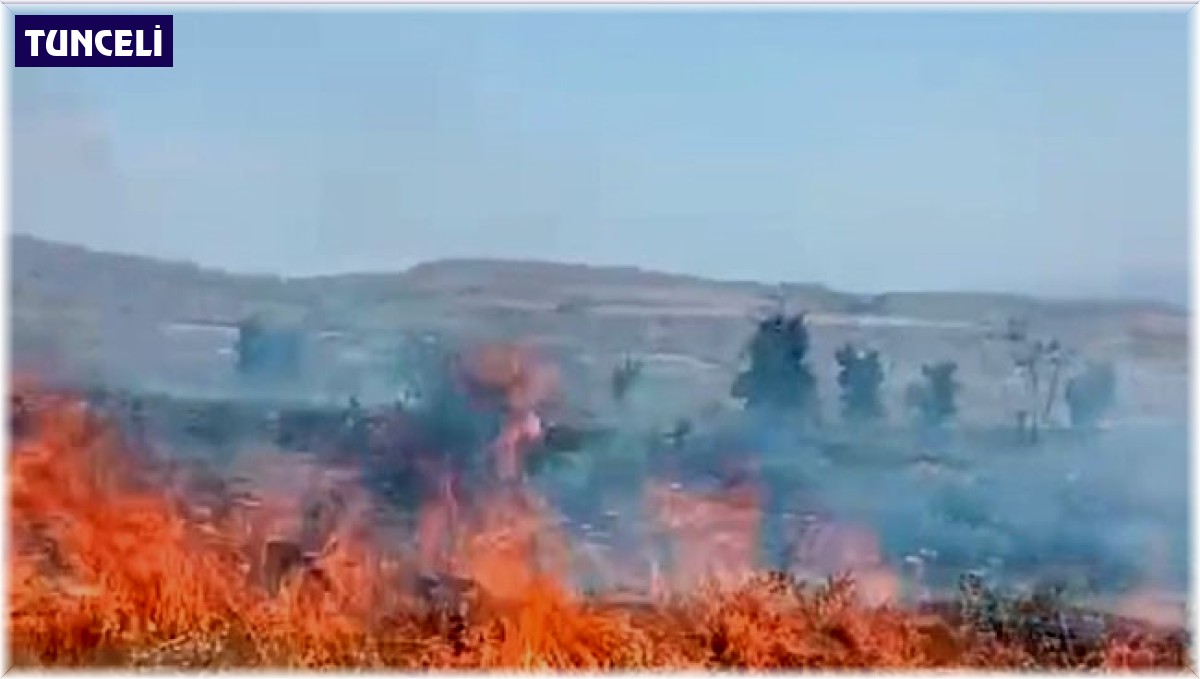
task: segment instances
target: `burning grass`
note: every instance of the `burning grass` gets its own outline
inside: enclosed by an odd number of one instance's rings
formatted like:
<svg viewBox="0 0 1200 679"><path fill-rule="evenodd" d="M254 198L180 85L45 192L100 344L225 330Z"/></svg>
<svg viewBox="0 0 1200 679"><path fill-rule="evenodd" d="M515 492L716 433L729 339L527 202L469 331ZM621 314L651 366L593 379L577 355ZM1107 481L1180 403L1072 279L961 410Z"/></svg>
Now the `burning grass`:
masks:
<svg viewBox="0 0 1200 679"><path fill-rule="evenodd" d="M780 574L750 574L750 543L719 541L721 577L702 580L681 570L668 589L627 596L581 594L570 582L572 545L552 527L548 509L522 489L505 486L463 508L435 501L416 522L377 506L350 474L291 456L262 457L238 479L208 476L127 454L109 431L64 399L42 408L33 429L15 443L11 458L10 626L13 662L22 667L140 666L168 667L589 669L846 668L1185 668L1186 648L1183 637L1140 627L1112 627L1093 634L1071 628L1065 610L1017 606L1018 617L983 615L950 604L925 611L863 606L849 578L810 588ZM744 536L753 536L753 497L738 495L736 514L723 514L709 501L694 505L660 493L653 498L668 516L665 524L685 541L683 563L704 560L702 515L715 512ZM445 577L421 577L421 556L411 545L424 533L439 533Z"/></svg>

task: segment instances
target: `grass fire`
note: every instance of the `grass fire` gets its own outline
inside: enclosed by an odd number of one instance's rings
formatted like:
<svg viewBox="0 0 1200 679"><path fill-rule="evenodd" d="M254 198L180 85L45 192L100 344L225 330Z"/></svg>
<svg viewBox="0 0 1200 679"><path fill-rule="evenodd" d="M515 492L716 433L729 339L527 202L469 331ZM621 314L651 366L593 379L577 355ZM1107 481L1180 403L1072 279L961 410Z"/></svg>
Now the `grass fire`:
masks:
<svg viewBox="0 0 1200 679"><path fill-rule="evenodd" d="M263 449L240 453L224 463L181 458L85 397L24 384L15 387L11 465L10 656L20 667L582 669L1037 668L1184 669L1189 644L1181 629L1094 611L1042 591L1026 596L999 593L973 574L962 576L957 592L913 597L910 574L884 557L870 526L826 523L818 529L799 519L767 529L769 486L735 448L719 459L717 483L700 484L668 461L643 476L639 517L610 516L608 526L593 516L583 528L532 483L538 458L558 455L538 411L554 389L553 375L519 349L493 347L461 360L425 408L394 410L342 438L356 442L306 454ZM768 531L788 536L780 559L764 560L762 544Z"/></svg>
<svg viewBox="0 0 1200 679"><path fill-rule="evenodd" d="M1192 304L1187 213L1190 7L1174 1L1128 11L1016 12L841 12L821 0L815 13L753 3L751 11L581 11L576 6L445 12L427 3L341 12L246 12L174 7L163 27L168 69L30 68L12 72L9 265L8 648L18 669L452 671L1160 671L1197 674L1192 654ZM12 21L51 21L21 0ZM81 30L114 17L69 16Z"/></svg>

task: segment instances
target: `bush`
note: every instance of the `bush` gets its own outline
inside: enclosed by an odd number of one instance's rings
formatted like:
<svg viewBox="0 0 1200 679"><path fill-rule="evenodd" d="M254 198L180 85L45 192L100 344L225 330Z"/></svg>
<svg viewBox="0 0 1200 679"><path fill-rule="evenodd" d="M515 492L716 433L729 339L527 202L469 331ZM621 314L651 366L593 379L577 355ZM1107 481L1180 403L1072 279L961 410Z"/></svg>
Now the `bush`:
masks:
<svg viewBox="0 0 1200 679"><path fill-rule="evenodd" d="M922 366L922 382L911 384L906 395L907 405L914 410L921 424L931 427L943 426L957 416L957 395L962 386L955 379L957 364L951 361L944 361L935 364Z"/></svg>
<svg viewBox="0 0 1200 679"><path fill-rule="evenodd" d="M236 347L237 363L237 371L241 376L274 381L289 381L298 378L300 371L300 335L295 331L269 328L260 318L250 317L239 323Z"/></svg>
<svg viewBox="0 0 1200 679"><path fill-rule="evenodd" d="M863 351L848 343L836 352L835 357L839 366L838 383L841 390L841 396L843 417L848 421L861 422L878 420L885 414L880 394L884 377L881 360L878 352L874 350Z"/></svg>
<svg viewBox="0 0 1200 679"><path fill-rule="evenodd" d="M789 317L781 313L776 313L761 321L747 348L748 368L736 378L731 390L732 397L743 400L748 410L800 413L808 419L815 419L818 408L816 381L805 360L810 346L809 335L804 315L800 314Z"/></svg>
<svg viewBox="0 0 1200 679"><path fill-rule="evenodd" d="M643 368L642 361L626 356L621 363L614 368L611 377L611 392L614 402L623 403L629 392L641 377Z"/></svg>
<svg viewBox="0 0 1200 679"><path fill-rule="evenodd" d="M1071 425L1078 428L1094 426L1111 408L1115 401L1116 378L1114 366L1110 363L1090 363L1084 372L1068 381L1065 396L1070 413Z"/></svg>

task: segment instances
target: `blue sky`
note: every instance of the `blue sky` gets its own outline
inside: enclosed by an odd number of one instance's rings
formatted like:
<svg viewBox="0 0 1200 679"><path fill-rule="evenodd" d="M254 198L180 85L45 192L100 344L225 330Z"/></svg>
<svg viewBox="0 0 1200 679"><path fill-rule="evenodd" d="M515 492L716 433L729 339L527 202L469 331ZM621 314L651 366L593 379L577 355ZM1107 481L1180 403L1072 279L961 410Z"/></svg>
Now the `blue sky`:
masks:
<svg viewBox="0 0 1200 679"><path fill-rule="evenodd" d="M399 269L423 260L448 257L505 257L631 265L717 277L820 282L851 290L998 289L1055 294L1182 294L1187 268L1187 23L1183 9L1149 12L891 11L416 11L176 10L174 69L13 69L14 230L103 248L193 260L235 270L294 274Z"/></svg>

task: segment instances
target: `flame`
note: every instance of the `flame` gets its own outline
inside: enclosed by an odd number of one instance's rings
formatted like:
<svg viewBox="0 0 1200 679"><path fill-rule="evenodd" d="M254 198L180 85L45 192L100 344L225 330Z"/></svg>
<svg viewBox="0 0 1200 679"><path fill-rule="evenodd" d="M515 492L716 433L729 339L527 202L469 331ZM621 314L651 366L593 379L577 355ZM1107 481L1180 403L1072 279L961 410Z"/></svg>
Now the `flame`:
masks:
<svg viewBox="0 0 1200 679"><path fill-rule="evenodd" d="M856 591L860 603L869 606L880 606L898 601L901 587L899 577L885 564L878 536L870 527L859 523L835 520L812 514L800 516L799 526L793 525L794 536L790 556L792 572L802 580L824 579L832 575L848 573L855 577Z"/></svg>
<svg viewBox="0 0 1200 679"><path fill-rule="evenodd" d="M662 600L645 595L623 600L579 593L570 583L577 546L548 505L497 464L491 481L474 487L445 470L431 480L427 500L415 523L376 502L352 471L311 457L265 454L246 457L226 474L128 454L113 431L67 399L40 395L34 426L15 442L11 457L10 639L17 665L50 667L93 666L340 668L624 669L1017 667L1053 665L1020 643L980 639L940 617L933 620L893 607L862 606L846 578L815 588L755 572L754 554L761 504L758 490L750 482L709 493L652 486L647 501L675 559L662 570L673 591ZM1146 645L1124 639L1107 641L1094 664L1183 668L1183 644ZM458 577L463 587L431 599L411 586L421 572ZM526 428L511 449L519 452L529 437L529 409L523 395L505 427Z"/></svg>
<svg viewBox="0 0 1200 679"><path fill-rule="evenodd" d="M678 487L655 485L647 491L652 514L657 520L666 538L671 577L668 587L681 591L688 591L706 583L725 588L739 584L753 572L756 558L760 503L757 491L750 484L712 492L686 491Z"/></svg>

